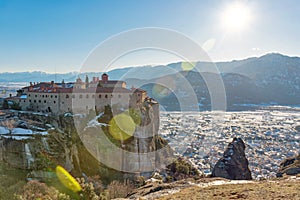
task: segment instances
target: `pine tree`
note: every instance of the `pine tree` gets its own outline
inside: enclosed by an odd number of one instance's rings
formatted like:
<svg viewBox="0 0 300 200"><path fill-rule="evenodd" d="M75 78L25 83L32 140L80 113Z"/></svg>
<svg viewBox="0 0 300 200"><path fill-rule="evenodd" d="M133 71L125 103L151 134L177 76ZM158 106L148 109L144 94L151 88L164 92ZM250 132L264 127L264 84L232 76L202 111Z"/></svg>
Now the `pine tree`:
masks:
<svg viewBox="0 0 300 200"><path fill-rule="evenodd" d="M8 101L6 100L4 100L3 104L2 108L3 106L3 109L9 109Z"/></svg>

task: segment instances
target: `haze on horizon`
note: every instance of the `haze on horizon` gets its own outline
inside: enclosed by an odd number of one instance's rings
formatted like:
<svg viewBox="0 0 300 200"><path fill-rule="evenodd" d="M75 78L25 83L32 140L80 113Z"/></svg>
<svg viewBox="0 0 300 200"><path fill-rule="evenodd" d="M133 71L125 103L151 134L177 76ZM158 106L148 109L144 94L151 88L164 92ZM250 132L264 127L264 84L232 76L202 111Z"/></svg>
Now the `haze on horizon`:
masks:
<svg viewBox="0 0 300 200"><path fill-rule="evenodd" d="M136 28L155 27L170 29L184 34L199 44L207 53L212 62L237 60L255 56L260 56L270 52L276 52L291 56L300 56L300 51L298 45L300 26L297 21L300 17L300 9L297 0L278 1L266 0L259 0L221 1L217 0L207 1L190 0L186 1L175 0L151 1L141 1L135 0L127 1L117 0L112 2L106 1L72 1L68 0L60 1L52 1L48 0L42 1L29 0L25 1L11 0L1 0L0 5L0 24L1 28L0 41L0 72L31 71L43 71L51 73L61 73L75 71L79 71L82 63L91 51L100 43L106 39L121 32ZM122 57L112 64L114 68L120 67L166 64L181 61L179 57L166 52L150 50L143 50L134 52Z"/></svg>

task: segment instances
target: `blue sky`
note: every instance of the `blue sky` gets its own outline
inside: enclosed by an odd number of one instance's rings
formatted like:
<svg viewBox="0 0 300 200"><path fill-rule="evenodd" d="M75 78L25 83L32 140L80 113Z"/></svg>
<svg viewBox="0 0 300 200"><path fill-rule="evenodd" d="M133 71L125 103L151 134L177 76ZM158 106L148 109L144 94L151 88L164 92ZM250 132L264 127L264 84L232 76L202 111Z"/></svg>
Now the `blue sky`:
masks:
<svg viewBox="0 0 300 200"><path fill-rule="evenodd" d="M300 17L300 8L298 0L263 0L241 1L249 11L251 19L247 27L236 31L226 29L222 23L222 17L225 9L237 1L211 0L207 1L193 0L114 0L110 1L88 0L0 0L0 72L9 71L36 71L57 72L78 71L82 63L92 49L100 43L111 36L130 29L146 27L158 27L172 29L186 35L202 46L207 41L213 41L214 45L210 47L207 53L213 61L226 61L234 59L240 59L252 56L258 56L270 52L278 52L293 56L300 56L299 40L300 28L298 21ZM118 67L133 65L142 65L174 62L178 60L173 56L160 55L159 53L146 53L133 55L116 63Z"/></svg>

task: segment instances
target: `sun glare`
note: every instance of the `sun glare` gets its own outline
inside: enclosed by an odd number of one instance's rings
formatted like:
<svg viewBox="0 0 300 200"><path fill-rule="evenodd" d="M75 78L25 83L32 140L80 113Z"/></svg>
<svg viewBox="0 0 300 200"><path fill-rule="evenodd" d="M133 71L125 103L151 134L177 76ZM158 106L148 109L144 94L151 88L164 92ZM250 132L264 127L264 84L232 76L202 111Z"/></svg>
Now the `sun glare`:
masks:
<svg viewBox="0 0 300 200"><path fill-rule="evenodd" d="M236 2L232 4L231 4L226 7L225 8L221 16L222 24L227 31L240 31L246 29L250 24L252 16L251 15L250 8L244 3L240 2Z"/></svg>

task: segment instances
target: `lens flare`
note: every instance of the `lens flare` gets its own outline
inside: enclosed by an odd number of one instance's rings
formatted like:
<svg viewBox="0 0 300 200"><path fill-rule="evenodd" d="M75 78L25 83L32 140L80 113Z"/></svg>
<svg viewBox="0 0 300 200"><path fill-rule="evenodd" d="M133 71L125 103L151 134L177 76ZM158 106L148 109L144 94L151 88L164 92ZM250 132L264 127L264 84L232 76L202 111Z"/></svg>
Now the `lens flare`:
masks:
<svg viewBox="0 0 300 200"><path fill-rule="evenodd" d="M63 167L58 165L56 168L56 174L61 183L66 187L74 192L78 192L82 190L81 186L80 185L76 180L76 179L69 174Z"/></svg>
<svg viewBox="0 0 300 200"><path fill-rule="evenodd" d="M128 114L132 119L137 126L141 125L142 119L142 115L140 110L132 108L129 109L129 110L125 112L127 114L128 112Z"/></svg>
<svg viewBox="0 0 300 200"><path fill-rule="evenodd" d="M212 39L214 38L207 40L202 46L203 50L207 51L205 52L212 50L214 48L216 41L216 39Z"/></svg>
<svg viewBox="0 0 300 200"><path fill-rule="evenodd" d="M166 97L170 95L171 94L171 90L164 86L159 84L155 84L152 89L152 93L154 97L154 98L161 99Z"/></svg>
<svg viewBox="0 0 300 200"><path fill-rule="evenodd" d="M126 140L133 136L134 132L135 132L136 124L135 122L130 115L125 113L121 113L113 117L109 123L109 132L115 139L120 140Z"/></svg>
<svg viewBox="0 0 300 200"><path fill-rule="evenodd" d="M194 69L195 65L195 63L191 62L182 62L181 66L182 70L186 71L190 71Z"/></svg>

